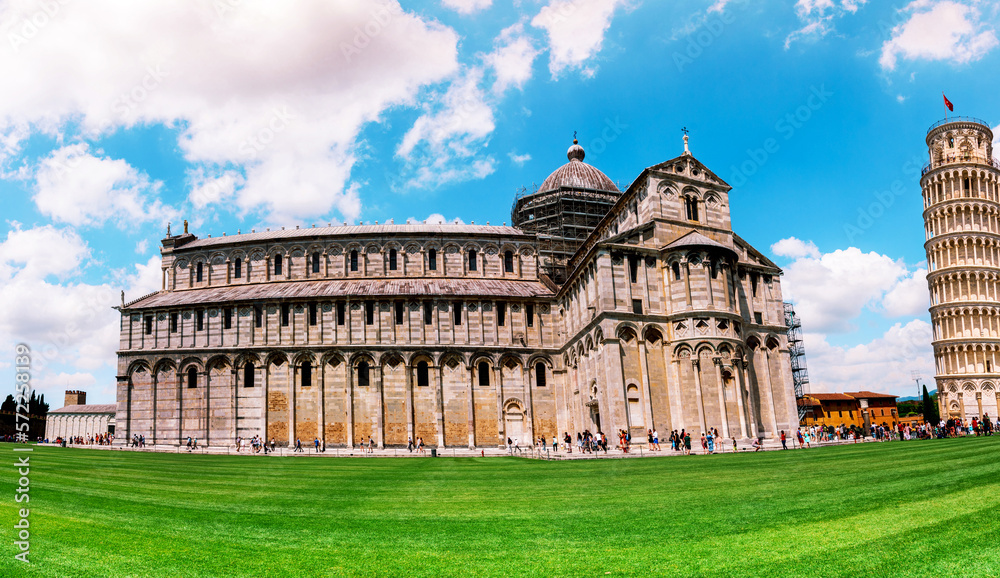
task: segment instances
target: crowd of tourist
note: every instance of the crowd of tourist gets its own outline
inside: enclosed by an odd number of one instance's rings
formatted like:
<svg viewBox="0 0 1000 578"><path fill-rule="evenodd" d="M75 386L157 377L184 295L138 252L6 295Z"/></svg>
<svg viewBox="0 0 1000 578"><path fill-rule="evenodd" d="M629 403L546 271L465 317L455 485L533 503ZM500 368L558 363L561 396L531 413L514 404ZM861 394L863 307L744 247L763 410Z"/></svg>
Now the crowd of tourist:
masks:
<svg viewBox="0 0 1000 578"><path fill-rule="evenodd" d="M96 435L88 434L83 436L57 437L53 442L57 444L61 444L65 442L68 445L111 445L114 439L114 435L109 433ZM46 438L41 443L50 443L50 439Z"/></svg>

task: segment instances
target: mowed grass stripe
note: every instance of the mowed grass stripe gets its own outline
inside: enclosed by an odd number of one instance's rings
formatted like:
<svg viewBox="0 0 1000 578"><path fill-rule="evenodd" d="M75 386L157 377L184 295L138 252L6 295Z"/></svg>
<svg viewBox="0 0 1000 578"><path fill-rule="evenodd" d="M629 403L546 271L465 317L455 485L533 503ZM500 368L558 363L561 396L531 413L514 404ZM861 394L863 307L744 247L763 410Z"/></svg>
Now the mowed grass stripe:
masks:
<svg viewBox="0 0 1000 578"><path fill-rule="evenodd" d="M250 573L460 575L532 574L539 575L857 575L1000 574L1000 465L1000 437L883 444L860 444L804 451L627 460L540 462L514 458L336 459L160 454L38 447L32 454L32 565L27 571L14 561L11 543L3 544L2 575L245 575ZM16 519L15 504L6 499L2 508L6 527ZM16 476L2 474L3 491L12 497Z"/></svg>

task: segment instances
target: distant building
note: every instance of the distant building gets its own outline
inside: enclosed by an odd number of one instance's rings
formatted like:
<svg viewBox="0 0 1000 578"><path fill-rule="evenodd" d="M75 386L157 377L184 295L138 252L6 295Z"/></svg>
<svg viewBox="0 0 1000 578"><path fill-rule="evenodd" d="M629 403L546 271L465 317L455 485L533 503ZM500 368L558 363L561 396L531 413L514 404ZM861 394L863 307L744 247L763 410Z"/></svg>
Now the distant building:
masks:
<svg viewBox="0 0 1000 578"><path fill-rule="evenodd" d="M799 406L804 409L804 416L799 424L807 427L815 425L836 427L843 426L869 427L873 425L884 425L895 428L899 421L896 400L897 396L865 391L860 392L836 393L813 393L807 394L799 400Z"/></svg>
<svg viewBox="0 0 1000 578"><path fill-rule="evenodd" d="M45 435L50 441L55 439L81 436L85 437L99 435L107 433L114 433L117 404L86 404L86 391L68 390L65 393L65 405L60 409L49 411L48 416Z"/></svg>

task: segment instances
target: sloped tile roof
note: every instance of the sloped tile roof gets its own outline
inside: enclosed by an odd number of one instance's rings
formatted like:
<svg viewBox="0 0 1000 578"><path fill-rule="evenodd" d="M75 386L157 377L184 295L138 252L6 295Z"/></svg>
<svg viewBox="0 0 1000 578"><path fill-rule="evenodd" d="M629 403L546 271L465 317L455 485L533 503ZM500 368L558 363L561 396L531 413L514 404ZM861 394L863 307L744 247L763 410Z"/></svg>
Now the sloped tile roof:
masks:
<svg viewBox="0 0 1000 578"><path fill-rule="evenodd" d="M117 410L117 404L88 404L84 405L71 405L58 409L49 411L49 414L88 414L109 413L114 414Z"/></svg>
<svg viewBox="0 0 1000 578"><path fill-rule="evenodd" d="M519 229L509 226L442 224L435 225L427 224L383 224L379 225L355 225L305 228L297 229L285 229L198 239L184 244L179 249L184 250L229 244L258 241L288 239L319 236L335 236L352 237L382 235L469 235L522 236L526 234Z"/></svg>
<svg viewBox="0 0 1000 578"><path fill-rule="evenodd" d="M138 309L281 299L289 299L325 297L332 298L359 297L434 297L438 296L457 297L552 298L555 292L541 282L535 281L488 279L409 278L391 279L380 278L359 280L328 279L312 281L297 281L262 283L172 291L162 291L141 299L129 305L127 309Z"/></svg>

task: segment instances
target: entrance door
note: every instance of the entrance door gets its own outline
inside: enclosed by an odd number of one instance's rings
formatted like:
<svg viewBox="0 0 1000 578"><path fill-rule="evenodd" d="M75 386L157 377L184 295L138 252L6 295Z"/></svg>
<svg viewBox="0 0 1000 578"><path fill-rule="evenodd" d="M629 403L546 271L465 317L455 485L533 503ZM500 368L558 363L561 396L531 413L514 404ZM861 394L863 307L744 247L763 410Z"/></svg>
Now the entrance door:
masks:
<svg viewBox="0 0 1000 578"><path fill-rule="evenodd" d="M516 409L512 409L507 412L505 420L507 437L522 446L529 445L523 437L523 414Z"/></svg>

